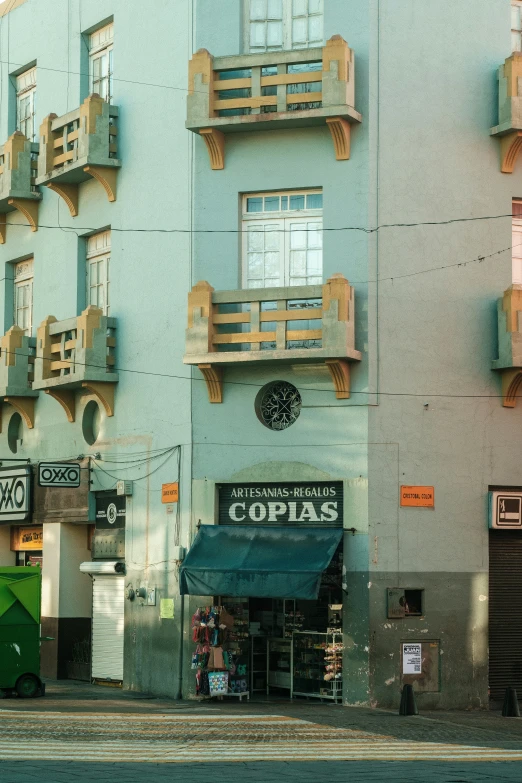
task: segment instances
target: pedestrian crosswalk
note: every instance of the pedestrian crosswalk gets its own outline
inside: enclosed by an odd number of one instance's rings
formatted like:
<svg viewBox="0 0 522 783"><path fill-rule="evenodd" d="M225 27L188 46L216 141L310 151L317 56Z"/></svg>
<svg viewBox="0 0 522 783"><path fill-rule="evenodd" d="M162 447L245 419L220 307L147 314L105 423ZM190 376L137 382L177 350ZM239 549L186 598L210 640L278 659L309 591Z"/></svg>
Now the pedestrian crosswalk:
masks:
<svg viewBox="0 0 522 783"><path fill-rule="evenodd" d="M448 743L408 741L363 731L330 727L284 716L268 715L198 715L189 713L175 715L77 714L7 711L0 711L0 760L82 761L87 762L205 762L218 758L220 762L249 761L461 761L522 761L522 750L461 745Z"/></svg>

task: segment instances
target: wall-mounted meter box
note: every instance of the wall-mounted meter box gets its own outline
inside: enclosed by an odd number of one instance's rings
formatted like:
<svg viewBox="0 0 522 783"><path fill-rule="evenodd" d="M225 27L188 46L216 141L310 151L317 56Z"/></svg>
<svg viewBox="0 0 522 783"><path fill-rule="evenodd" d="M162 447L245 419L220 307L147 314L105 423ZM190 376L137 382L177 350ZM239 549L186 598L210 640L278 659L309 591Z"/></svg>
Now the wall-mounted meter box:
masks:
<svg viewBox="0 0 522 783"><path fill-rule="evenodd" d="M489 527L493 529L522 529L522 491L489 491Z"/></svg>
<svg viewBox="0 0 522 783"><path fill-rule="evenodd" d="M117 495L122 496L132 496L133 492L133 482L126 480L119 480L116 485L116 491Z"/></svg>

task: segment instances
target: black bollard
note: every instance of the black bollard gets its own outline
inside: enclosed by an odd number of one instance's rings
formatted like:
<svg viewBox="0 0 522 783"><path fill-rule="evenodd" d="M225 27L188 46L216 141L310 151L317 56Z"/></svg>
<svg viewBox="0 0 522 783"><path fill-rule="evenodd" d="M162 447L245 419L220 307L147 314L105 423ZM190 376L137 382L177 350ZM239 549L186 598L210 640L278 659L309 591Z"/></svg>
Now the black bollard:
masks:
<svg viewBox="0 0 522 783"><path fill-rule="evenodd" d="M517 693L516 689L512 687L508 687L505 692L505 696L502 711L502 717L520 717L520 712Z"/></svg>
<svg viewBox="0 0 522 783"><path fill-rule="evenodd" d="M406 684L403 688L399 712L399 715L419 715L412 684Z"/></svg>

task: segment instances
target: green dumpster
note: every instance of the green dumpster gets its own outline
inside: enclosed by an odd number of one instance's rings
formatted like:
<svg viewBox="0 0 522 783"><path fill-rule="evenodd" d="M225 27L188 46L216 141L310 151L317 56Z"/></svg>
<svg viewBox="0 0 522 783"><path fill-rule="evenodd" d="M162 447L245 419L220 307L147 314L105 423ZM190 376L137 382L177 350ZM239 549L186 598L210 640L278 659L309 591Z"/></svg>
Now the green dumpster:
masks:
<svg viewBox="0 0 522 783"><path fill-rule="evenodd" d="M0 691L16 691L20 697L33 697L45 693L40 677L40 620L41 572L39 567L0 567Z"/></svg>

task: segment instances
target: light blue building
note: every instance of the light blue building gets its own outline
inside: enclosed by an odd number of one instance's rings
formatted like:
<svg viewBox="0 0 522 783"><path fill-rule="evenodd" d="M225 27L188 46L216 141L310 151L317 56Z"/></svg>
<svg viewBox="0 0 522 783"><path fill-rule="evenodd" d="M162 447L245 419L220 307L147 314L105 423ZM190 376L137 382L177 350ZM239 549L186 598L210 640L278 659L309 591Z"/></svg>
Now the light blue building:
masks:
<svg viewBox="0 0 522 783"><path fill-rule="evenodd" d="M2 427L0 438L0 563L43 562L43 631L57 639L43 650L46 675L66 677L69 663L88 662L88 677L158 694L192 696L227 685L233 693L274 693L397 707L402 684L413 682L421 708L485 707L509 685L522 686L518 646L522 583L522 487L518 455L522 266L520 162L522 49L519 0L482 0L470 11L451 2L428 6L408 0L175 0L144 5L70 0L68 17L57 17L49 0L9 0L1 7L0 225L5 335L1 341ZM46 462L72 465L70 480L57 467Z"/></svg>

